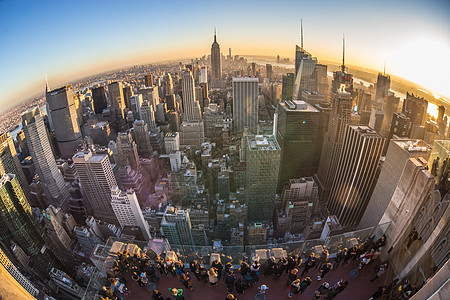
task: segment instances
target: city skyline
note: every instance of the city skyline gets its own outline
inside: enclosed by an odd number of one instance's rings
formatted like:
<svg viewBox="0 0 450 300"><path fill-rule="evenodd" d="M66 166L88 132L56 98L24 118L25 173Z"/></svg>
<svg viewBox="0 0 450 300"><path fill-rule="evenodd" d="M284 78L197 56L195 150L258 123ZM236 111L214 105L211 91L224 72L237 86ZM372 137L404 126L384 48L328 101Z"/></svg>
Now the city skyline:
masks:
<svg viewBox="0 0 450 300"><path fill-rule="evenodd" d="M450 89L446 83L444 74L450 66L450 60L447 54L450 50L450 21L446 14L450 5L445 1L434 1L425 3L401 1L390 3L383 1L376 4L364 2L351 1L344 4L321 0L324 5L286 1L275 7L266 2L239 3L239 10L232 2L227 6L194 4L176 3L180 9L172 11L172 4L133 2L127 6L132 22L116 22L127 17L114 3L78 3L31 2L25 8L11 1L0 1L0 26L3 32L5 46L0 51L0 65L4 71L0 77L0 91L4 96L2 102L2 112L41 92L46 73L53 88L86 76L131 65L203 56L208 54L214 27L217 27L217 38L224 54L230 46L234 54L283 56L293 60L294 44L300 44L300 19L303 19L305 48L322 61L340 62L342 53L342 32L346 37L346 64L381 70L386 61L387 72L409 80L445 97L450 97ZM183 14L195 7L200 7L197 13L199 17L186 22ZM174 21L169 23L165 17L150 13L151 11L170 11ZM437 63L412 63L424 53ZM352 19L342 19L347 11L352 11ZM121 43L110 43L117 38Z"/></svg>

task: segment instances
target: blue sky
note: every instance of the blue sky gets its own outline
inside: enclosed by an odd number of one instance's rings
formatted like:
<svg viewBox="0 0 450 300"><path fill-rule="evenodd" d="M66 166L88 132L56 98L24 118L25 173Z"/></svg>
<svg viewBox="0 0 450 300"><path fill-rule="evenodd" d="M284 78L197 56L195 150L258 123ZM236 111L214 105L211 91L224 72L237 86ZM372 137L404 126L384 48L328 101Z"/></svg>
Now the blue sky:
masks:
<svg viewBox="0 0 450 300"><path fill-rule="evenodd" d="M127 65L203 55L210 51L213 28L217 26L218 40L225 54L230 46L234 54L280 55L292 58L295 44L299 42L299 22L303 19L306 48L321 60L340 61L342 32L346 34L346 60L349 64L360 65L382 70L384 60L387 64L387 71L421 84L434 91L450 97L450 86L447 73L450 65L450 1L354 1L219 1L107 1L103 0L87 1L32 1L0 0L0 34L2 41L0 49L0 102L4 109L44 89L44 76L48 73L49 83L53 87L84 76Z"/></svg>

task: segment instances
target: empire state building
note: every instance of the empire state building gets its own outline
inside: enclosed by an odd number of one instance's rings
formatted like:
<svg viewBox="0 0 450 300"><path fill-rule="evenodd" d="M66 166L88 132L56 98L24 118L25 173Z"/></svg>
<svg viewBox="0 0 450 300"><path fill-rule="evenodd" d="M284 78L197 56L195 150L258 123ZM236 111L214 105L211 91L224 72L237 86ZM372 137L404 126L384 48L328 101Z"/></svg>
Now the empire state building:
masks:
<svg viewBox="0 0 450 300"><path fill-rule="evenodd" d="M216 39L216 32L214 32L214 41L211 47L211 82L212 88L218 88L222 87L222 73L221 56L220 47Z"/></svg>

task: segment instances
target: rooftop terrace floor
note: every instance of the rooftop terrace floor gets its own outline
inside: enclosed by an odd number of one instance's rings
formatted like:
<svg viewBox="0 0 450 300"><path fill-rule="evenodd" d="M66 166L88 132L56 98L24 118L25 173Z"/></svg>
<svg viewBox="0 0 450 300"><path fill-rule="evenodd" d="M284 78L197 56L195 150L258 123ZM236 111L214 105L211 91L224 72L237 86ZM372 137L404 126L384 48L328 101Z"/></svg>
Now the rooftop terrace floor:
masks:
<svg viewBox="0 0 450 300"><path fill-rule="evenodd" d="M253 286L247 289L244 293L236 298L240 300L248 300L253 299L258 292L258 287L264 284L270 288L266 293L266 299L313 299L315 290L325 281L332 286L341 279L350 281L348 287L333 299L339 300L350 299L355 300L364 299L368 300L371 296L380 286L389 284L386 280L386 274L372 282L370 281L375 275L373 268L381 263L379 259L372 264L367 265L360 271L359 276L355 279L350 278L350 271L358 267L359 261L354 261L348 264L342 264L336 269L331 271L320 281L317 280L318 270L314 269L310 269L307 275L314 281L307 289L303 295L298 294L292 298L288 297L288 288L286 287L287 275L283 275L280 279L274 280L272 276L261 276L260 280ZM211 287L209 283L199 282L192 273L193 291L187 291L177 277L171 275L167 276L158 274L160 280L158 283L158 289L166 298L175 299L169 295L168 288L181 288L186 299L212 300L216 299L221 300L226 298L227 292L226 284L220 279L217 286ZM123 298L127 300L151 299L151 293L142 288L127 275L127 286L132 292ZM303 267L299 267L299 275L303 271ZM238 295L233 291L235 296Z"/></svg>

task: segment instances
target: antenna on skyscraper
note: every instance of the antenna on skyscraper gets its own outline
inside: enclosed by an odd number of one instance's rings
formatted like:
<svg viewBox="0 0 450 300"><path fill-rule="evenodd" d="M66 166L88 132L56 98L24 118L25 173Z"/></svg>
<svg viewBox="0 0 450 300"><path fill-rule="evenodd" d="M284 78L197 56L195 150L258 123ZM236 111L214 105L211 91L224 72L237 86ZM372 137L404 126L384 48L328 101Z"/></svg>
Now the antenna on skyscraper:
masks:
<svg viewBox="0 0 450 300"><path fill-rule="evenodd" d="M47 74L45 74L45 78L46 88L46 92L49 92L50 91L48 83Z"/></svg>
<svg viewBox="0 0 450 300"><path fill-rule="evenodd" d="M384 62L384 69L383 74L385 77L386 64L385 60Z"/></svg>
<svg viewBox="0 0 450 300"><path fill-rule="evenodd" d="M345 70L345 36L343 32L343 50L342 65L342 72L346 71Z"/></svg>
<svg viewBox="0 0 450 300"><path fill-rule="evenodd" d="M301 47L303 50L303 31L302 18L301 21Z"/></svg>
<svg viewBox="0 0 450 300"><path fill-rule="evenodd" d="M214 27L214 42L216 42L216 27Z"/></svg>

